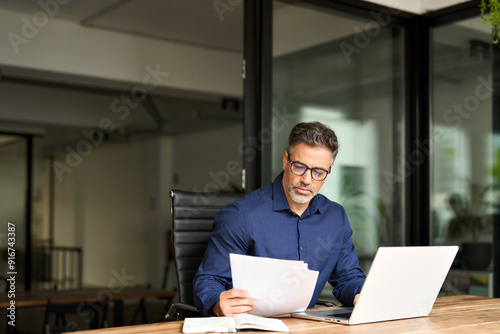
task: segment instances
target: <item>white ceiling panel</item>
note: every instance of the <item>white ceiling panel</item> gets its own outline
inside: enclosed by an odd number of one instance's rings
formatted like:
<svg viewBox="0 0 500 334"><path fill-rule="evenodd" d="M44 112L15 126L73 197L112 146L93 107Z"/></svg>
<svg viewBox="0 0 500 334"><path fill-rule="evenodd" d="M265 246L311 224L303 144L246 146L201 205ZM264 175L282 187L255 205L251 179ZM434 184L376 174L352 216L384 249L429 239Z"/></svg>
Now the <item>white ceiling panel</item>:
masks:
<svg viewBox="0 0 500 334"><path fill-rule="evenodd" d="M224 12L216 10L212 0L185 0L181 1L175 0L131 0L121 2L121 4L108 11L101 13L82 22L86 25L163 39L200 46L220 49L237 52L242 52L243 46L243 5L234 6Z"/></svg>
<svg viewBox="0 0 500 334"><path fill-rule="evenodd" d="M25 13L29 16L41 11L45 12L54 19L78 22L84 25L101 29L106 29L153 38L157 38L187 44L242 53L243 49L243 3L233 2L235 5L226 4L226 8L216 7L216 2L208 0L72 0L62 6L56 1L12 0L0 0L0 9Z"/></svg>

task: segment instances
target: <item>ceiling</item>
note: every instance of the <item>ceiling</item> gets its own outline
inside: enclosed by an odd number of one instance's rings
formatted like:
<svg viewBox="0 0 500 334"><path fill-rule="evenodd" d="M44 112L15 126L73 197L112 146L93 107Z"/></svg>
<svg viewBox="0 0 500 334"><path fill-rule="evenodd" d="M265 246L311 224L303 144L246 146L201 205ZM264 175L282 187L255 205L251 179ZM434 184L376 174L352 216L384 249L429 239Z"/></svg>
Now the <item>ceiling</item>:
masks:
<svg viewBox="0 0 500 334"><path fill-rule="evenodd" d="M238 53L243 53L243 1L223 1L229 5L224 8L216 8L213 0L72 0L63 5L56 1L14 0L1 0L0 9L25 14L29 16L41 11L48 14L53 13L55 19L78 23L91 28L118 32L190 45ZM134 124L125 124L125 137L134 134L162 133L173 134L195 131L237 123L241 123L243 119L242 108L234 105L235 101L222 98L192 95L186 94L184 99L181 92L170 96L154 96L151 104L137 109L140 120L134 120ZM53 124L46 124L43 129L46 147L54 148L68 141L81 132L68 125L60 126ZM114 140L121 141L124 136L120 134L115 134ZM115 97L111 91L108 99L112 101ZM64 92L70 87L62 86ZM40 3L49 5L42 7Z"/></svg>
<svg viewBox="0 0 500 334"><path fill-rule="evenodd" d="M91 27L128 33L153 38L241 53L243 49L243 1L231 1L236 5L228 5L224 8L216 7L214 0L72 0L56 8L52 7L42 8L38 1L28 0L3 0L0 5L0 9L11 11L33 14L41 10L56 13L54 18L75 22ZM52 3L47 0L40 3Z"/></svg>

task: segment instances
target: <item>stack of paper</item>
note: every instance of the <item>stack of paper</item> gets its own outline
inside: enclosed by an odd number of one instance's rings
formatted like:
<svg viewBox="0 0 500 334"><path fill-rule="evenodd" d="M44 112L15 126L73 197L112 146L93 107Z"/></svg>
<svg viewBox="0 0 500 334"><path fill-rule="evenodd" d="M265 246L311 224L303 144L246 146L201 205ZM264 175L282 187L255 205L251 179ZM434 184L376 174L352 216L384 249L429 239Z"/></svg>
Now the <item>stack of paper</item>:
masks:
<svg viewBox="0 0 500 334"><path fill-rule="evenodd" d="M276 315L302 311L306 309L312 297L319 272L308 269L307 264L302 261L284 260L235 254L230 254L230 258L233 286L235 289L248 291L251 298L257 299L257 304L251 314L268 317Z"/></svg>

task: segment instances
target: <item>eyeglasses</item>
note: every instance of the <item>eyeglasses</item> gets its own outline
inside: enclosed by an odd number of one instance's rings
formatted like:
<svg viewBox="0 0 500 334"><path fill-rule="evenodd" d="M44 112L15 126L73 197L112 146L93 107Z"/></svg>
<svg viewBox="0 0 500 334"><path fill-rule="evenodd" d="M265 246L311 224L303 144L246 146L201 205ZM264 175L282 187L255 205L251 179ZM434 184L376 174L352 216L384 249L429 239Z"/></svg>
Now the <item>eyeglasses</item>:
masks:
<svg viewBox="0 0 500 334"><path fill-rule="evenodd" d="M288 160L291 166L290 169L292 173L298 176L300 176L304 175L307 171L307 170L311 170L311 178L317 181L322 181L332 172L318 167L310 168L308 167L304 164L299 162L291 161L290 159L290 155L288 152Z"/></svg>

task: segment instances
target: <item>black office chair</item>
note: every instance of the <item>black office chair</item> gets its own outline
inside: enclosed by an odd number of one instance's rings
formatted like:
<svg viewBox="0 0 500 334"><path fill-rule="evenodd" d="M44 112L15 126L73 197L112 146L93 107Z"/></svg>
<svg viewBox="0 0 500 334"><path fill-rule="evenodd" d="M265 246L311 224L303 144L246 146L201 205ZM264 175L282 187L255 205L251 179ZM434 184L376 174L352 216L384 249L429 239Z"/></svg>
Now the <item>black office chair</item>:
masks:
<svg viewBox="0 0 500 334"><path fill-rule="evenodd" d="M167 320L181 320L188 316L200 316L197 309L193 306L193 279L201 262L206 249L209 238L213 229L213 219L220 209L227 204L243 196L243 193L204 193L173 190L169 193L172 200L172 230L174 254L174 261L176 268L178 283L178 292L179 302L172 305L166 316Z"/></svg>
<svg viewBox="0 0 500 334"><path fill-rule="evenodd" d="M43 334L50 334L75 331L85 329L78 326L82 323L89 324L87 329L108 328L107 316L107 312L109 304L109 299L99 301L80 303L54 303L49 300L46 309L44 323ZM74 321L68 322L65 317L69 314L76 314L85 318L78 322ZM50 326L50 318L55 318L55 326ZM62 327L61 326L59 322L61 321Z"/></svg>

